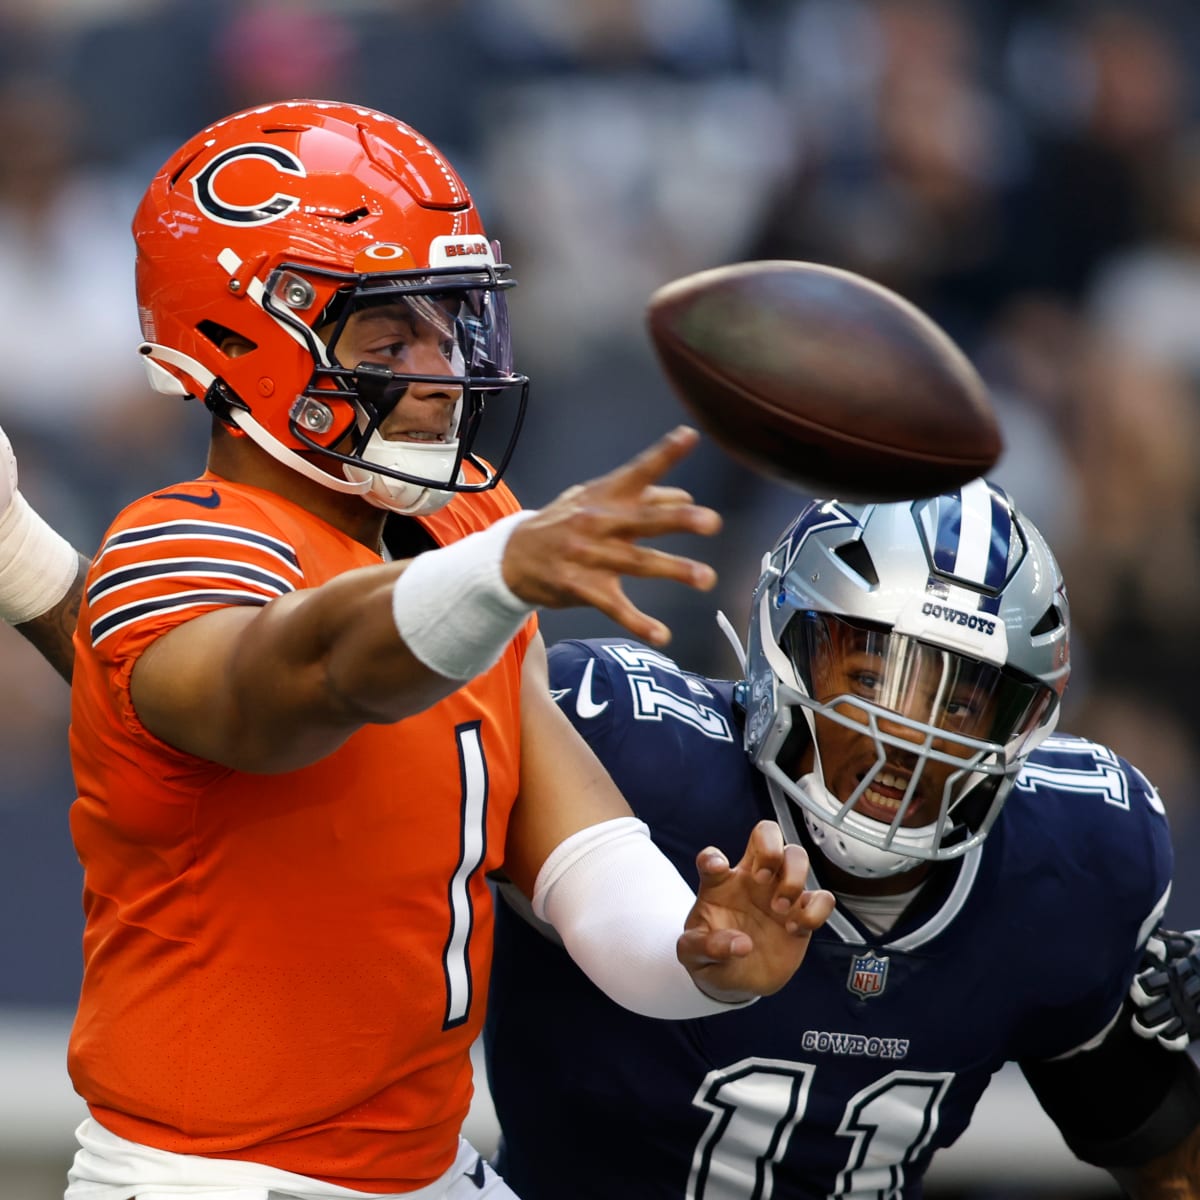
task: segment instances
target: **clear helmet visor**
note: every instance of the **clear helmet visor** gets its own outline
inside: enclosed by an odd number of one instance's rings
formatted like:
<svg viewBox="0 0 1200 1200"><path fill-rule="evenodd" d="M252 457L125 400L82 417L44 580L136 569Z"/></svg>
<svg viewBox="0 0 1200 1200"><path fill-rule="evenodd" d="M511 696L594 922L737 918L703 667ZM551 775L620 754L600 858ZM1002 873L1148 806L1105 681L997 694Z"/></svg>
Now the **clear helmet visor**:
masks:
<svg viewBox="0 0 1200 1200"><path fill-rule="evenodd" d="M494 485L507 464L519 432L527 397L528 379L513 373L509 321L503 281L492 271L439 269L420 274L354 276L353 283L336 291L310 331L302 326L318 362L311 382L294 406L290 429L313 449L341 462L346 478L371 486L365 498L392 511L420 514L445 504L453 492L483 490ZM494 470L475 456L475 445L488 399L513 387L521 388L518 404L509 406L493 452ZM332 400L349 401L355 414L346 445L329 446ZM306 284L295 269L278 275L276 290ZM463 461L472 461L483 478L467 481Z"/></svg>
<svg viewBox="0 0 1200 1200"><path fill-rule="evenodd" d="M1050 688L1020 673L868 624L812 612L800 612L783 631L782 644L795 673L793 681L779 680L779 703L804 719L779 722L758 757L775 794L781 793L804 810L807 824L824 851L828 834L837 834L836 845L847 846L847 838L886 853L863 859L873 866L855 871L853 851L844 866L858 874L889 874L914 866L914 861L957 857L982 840L994 820L1023 758L1045 731L1047 712L1057 700Z"/></svg>

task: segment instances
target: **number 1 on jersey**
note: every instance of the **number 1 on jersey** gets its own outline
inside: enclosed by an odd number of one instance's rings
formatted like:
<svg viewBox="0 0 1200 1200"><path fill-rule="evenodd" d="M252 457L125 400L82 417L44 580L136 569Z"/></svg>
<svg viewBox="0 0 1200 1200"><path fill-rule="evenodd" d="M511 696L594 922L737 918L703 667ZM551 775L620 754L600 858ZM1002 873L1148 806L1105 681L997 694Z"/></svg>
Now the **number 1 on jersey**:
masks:
<svg viewBox="0 0 1200 1200"><path fill-rule="evenodd" d="M471 878L483 861L486 851L486 827L488 792L488 774L480 734L481 722L475 721L458 727L455 732L458 747L461 793L460 851L457 865L450 881L448 892L450 928L443 956L447 1003L443 1029L450 1029L465 1021L470 1010L473 988L469 954L469 943L474 921L474 914L470 891Z"/></svg>

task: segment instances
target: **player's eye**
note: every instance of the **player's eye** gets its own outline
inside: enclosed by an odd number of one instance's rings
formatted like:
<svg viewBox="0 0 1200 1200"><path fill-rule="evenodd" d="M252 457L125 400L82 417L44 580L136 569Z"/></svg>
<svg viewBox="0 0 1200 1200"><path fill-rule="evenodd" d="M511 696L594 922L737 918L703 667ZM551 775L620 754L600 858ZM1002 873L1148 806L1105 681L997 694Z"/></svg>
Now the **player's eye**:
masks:
<svg viewBox="0 0 1200 1200"><path fill-rule="evenodd" d="M977 702L972 694L954 695L950 696L944 705L944 713L947 718L959 724L964 724L977 718L981 710L981 706Z"/></svg>
<svg viewBox="0 0 1200 1200"><path fill-rule="evenodd" d="M881 675L876 671L866 668L861 668L850 672L849 676L857 691L863 695L874 695L879 691L882 681Z"/></svg>
<svg viewBox="0 0 1200 1200"><path fill-rule="evenodd" d="M411 338L392 335L385 338L376 339L362 347L359 355L360 359L367 359L377 361L388 361L402 359L409 351L411 344Z"/></svg>

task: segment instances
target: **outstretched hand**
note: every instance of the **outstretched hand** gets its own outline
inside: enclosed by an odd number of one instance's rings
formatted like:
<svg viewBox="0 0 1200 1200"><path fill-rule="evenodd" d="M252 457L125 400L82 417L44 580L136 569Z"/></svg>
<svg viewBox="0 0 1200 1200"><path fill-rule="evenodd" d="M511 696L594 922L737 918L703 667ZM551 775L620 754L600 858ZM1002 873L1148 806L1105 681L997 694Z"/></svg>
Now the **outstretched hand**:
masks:
<svg viewBox="0 0 1200 1200"><path fill-rule="evenodd" d="M677 954L699 988L713 998L733 1003L778 991L791 978L807 953L812 931L822 925L834 909L834 898L828 890L806 891L809 858L802 845L786 844L778 824L765 820L755 826L741 860L733 867L718 849L709 846L696 857L700 878L697 898L677 944Z"/></svg>
<svg viewBox="0 0 1200 1200"><path fill-rule="evenodd" d="M641 611L625 594L622 576L670 579L703 591L714 587L716 572L707 564L638 544L641 539L681 533L711 535L721 528L721 518L715 510L695 504L687 490L659 485L657 481L693 450L700 437L694 429L681 425L634 458L600 478L570 488L514 530L507 545L502 568L506 585L526 602L539 607L556 608L591 605L643 640L660 646L669 641L670 631L663 623Z"/></svg>

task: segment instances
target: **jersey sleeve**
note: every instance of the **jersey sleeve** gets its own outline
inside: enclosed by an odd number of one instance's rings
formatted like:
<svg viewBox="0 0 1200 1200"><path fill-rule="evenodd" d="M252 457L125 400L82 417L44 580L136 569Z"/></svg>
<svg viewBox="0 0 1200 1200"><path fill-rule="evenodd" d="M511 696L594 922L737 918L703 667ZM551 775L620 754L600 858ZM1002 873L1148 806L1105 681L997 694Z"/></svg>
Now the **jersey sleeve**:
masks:
<svg viewBox="0 0 1200 1200"><path fill-rule="evenodd" d="M746 762L732 707L732 685L686 672L669 657L641 643L617 639L591 639L556 643L548 652L550 687L559 706L598 757L635 813L650 825L658 841L669 840L675 830L682 841L691 836L688 796L722 787L737 795L744 784Z"/></svg>
<svg viewBox="0 0 1200 1200"><path fill-rule="evenodd" d="M148 498L127 508L107 533L89 572L79 637L85 638L99 665L104 668L126 723L140 729L129 698L129 678L140 655L158 637L194 617L228 606L261 606L306 584L297 549L255 505L231 494L211 513L200 504Z"/></svg>
<svg viewBox="0 0 1200 1200"><path fill-rule="evenodd" d="M1096 1003L1078 1020L1081 1033L1101 1013L1112 1012L1103 1034L1066 1053L1049 1059L1021 1061L1021 1068L1043 1108L1055 1123L1070 1149L1083 1161L1107 1168L1136 1167L1172 1149L1200 1125L1200 1073L1189 1054L1167 1051L1154 1040L1138 1037L1132 1029L1128 990L1148 937L1160 920L1169 895L1173 857L1165 811L1156 789L1140 770L1105 747L1075 739L1065 745L1096 762L1106 783L1104 807L1096 820L1080 834L1081 862L1088 862L1104 881L1093 896L1089 936L1094 938ZM1106 944L1112 948L1107 959L1102 952Z"/></svg>
<svg viewBox="0 0 1200 1200"><path fill-rule="evenodd" d="M596 640L570 640L553 643L547 650L550 686L553 698L578 731L593 745L602 744L617 715L613 708L614 695L606 664L601 657L603 643Z"/></svg>
<svg viewBox="0 0 1200 1200"><path fill-rule="evenodd" d="M1095 1046L1117 1018L1150 933L1161 918L1169 897L1174 855L1164 807L1157 791L1143 773L1109 748L1083 739L1058 735L1039 748L1024 769L1016 787L1024 796L1010 798L1016 820L1008 830L1010 842L1020 837L1041 842L1040 860L1031 856L1028 865L1053 876L1039 893L1051 908L1031 958L1045 982L1040 1006L1031 1012L1025 1029L1023 1061L1060 1060ZM1024 828L1027 820L1037 822L1037 828Z"/></svg>

